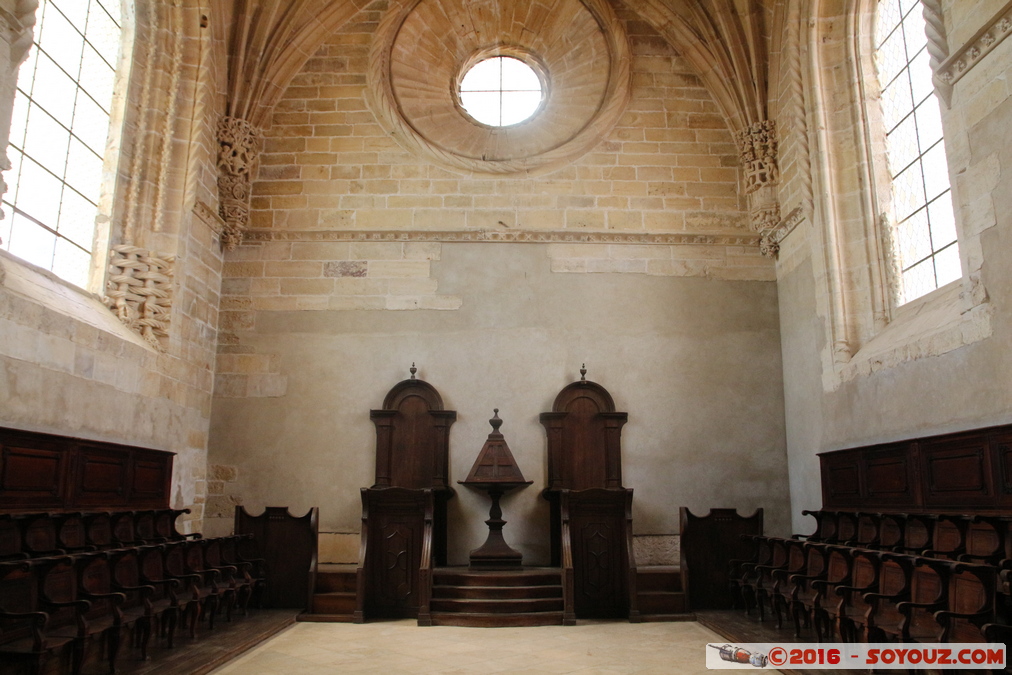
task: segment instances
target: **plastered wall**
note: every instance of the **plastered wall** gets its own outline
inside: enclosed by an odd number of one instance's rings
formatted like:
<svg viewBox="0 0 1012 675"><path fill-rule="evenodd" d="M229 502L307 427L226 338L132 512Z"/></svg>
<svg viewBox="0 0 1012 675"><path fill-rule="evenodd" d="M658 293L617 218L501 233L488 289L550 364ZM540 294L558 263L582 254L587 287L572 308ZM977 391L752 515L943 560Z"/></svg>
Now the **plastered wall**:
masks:
<svg viewBox="0 0 1012 675"><path fill-rule="evenodd" d="M547 563L548 511L538 492L545 486L546 450L544 430L537 421L562 387L577 378L585 361L589 378L607 387L630 419L623 432L624 484L635 489L634 522L638 534L677 534L679 505L700 512L712 507L766 508L770 531L784 532L788 523L776 295L773 283L619 274L553 274L546 244L443 244L430 264L439 292L459 299L459 310L266 310L255 312L252 325L241 333L243 346L272 356L285 390L239 398L216 395L212 418L210 463L230 466L221 524L209 519L209 531L229 523L228 499L235 497L255 514L267 505L288 505L296 515L319 505L322 531L358 532L361 513L358 489L373 484L376 433L368 415L396 382L406 378L412 361L459 417L451 432L450 480L463 480L488 434L493 408L499 408L503 433L531 487L505 498L506 537L532 564ZM451 561L459 564L485 539L488 498L460 486L450 508Z"/></svg>

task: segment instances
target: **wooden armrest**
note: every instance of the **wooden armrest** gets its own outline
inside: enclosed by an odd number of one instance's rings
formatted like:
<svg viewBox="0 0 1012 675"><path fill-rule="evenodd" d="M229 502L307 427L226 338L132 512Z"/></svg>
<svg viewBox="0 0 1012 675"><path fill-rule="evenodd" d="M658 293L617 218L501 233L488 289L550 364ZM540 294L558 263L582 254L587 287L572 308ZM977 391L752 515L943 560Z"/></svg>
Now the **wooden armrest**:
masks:
<svg viewBox="0 0 1012 675"><path fill-rule="evenodd" d="M154 586L150 585L129 586L120 584L114 584L116 588L122 591L140 591L143 598L145 598L153 594L156 590Z"/></svg>
<svg viewBox="0 0 1012 675"><path fill-rule="evenodd" d="M989 617L993 613L989 611L985 611L974 613L962 613L945 610L935 611L933 615L936 620L939 620L949 618L961 618L968 619Z"/></svg>
<svg viewBox="0 0 1012 675"><path fill-rule="evenodd" d="M940 608L945 606L944 602L921 603L909 601L904 601L896 604L897 611L907 615L911 609L916 608L925 609Z"/></svg>
<svg viewBox="0 0 1012 675"><path fill-rule="evenodd" d="M205 574L209 574L213 576L212 582L217 581L220 579L221 574L220 570L215 568L199 569L195 568L191 568L191 573L201 576Z"/></svg>
<svg viewBox="0 0 1012 675"><path fill-rule="evenodd" d="M49 621L49 614L40 611L32 612L19 613L13 612L8 612L0 610L0 618L7 619L30 619L34 622L41 622L43 626Z"/></svg>
<svg viewBox="0 0 1012 675"><path fill-rule="evenodd" d="M836 586L836 595L843 596L847 592L854 592L864 594L870 586L862 587L858 587L846 585Z"/></svg>
<svg viewBox="0 0 1012 675"><path fill-rule="evenodd" d="M812 580L821 579L821 575L814 575L792 574L787 578L793 583L797 583L800 581Z"/></svg>
<svg viewBox="0 0 1012 675"><path fill-rule="evenodd" d="M80 588L77 593L84 598L89 599L109 599L114 601L118 605L126 601L126 595L120 592L100 593L94 593L88 592Z"/></svg>
<svg viewBox="0 0 1012 675"><path fill-rule="evenodd" d="M66 602L58 602L49 600L44 598L39 598L39 604L60 608L65 607L76 607L79 611L86 612L90 609L91 603L86 600L78 600Z"/></svg>
<svg viewBox="0 0 1012 675"><path fill-rule="evenodd" d="M862 596L865 601L875 599L892 600L896 600L907 595L905 592L891 595L874 592L870 592L868 593L863 593Z"/></svg>

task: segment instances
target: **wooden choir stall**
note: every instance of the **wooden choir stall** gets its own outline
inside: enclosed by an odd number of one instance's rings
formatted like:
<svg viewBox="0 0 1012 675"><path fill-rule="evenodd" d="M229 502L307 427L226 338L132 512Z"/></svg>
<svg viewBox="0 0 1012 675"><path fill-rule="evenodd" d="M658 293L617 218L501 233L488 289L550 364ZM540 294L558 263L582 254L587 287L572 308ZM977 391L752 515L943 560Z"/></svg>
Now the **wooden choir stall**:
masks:
<svg viewBox="0 0 1012 675"><path fill-rule="evenodd" d="M374 486L360 490L363 509L361 534L363 553L357 573L357 601L354 618L357 622L375 618L417 618L424 626L428 621L433 566L446 564L447 534L447 503L455 494L448 480L449 430L456 418L456 411L444 410L442 398L433 386L415 377L417 369L412 365L410 378L395 385L385 397L382 409L371 411L370 416L376 427L376 474Z"/></svg>
<svg viewBox="0 0 1012 675"><path fill-rule="evenodd" d="M586 370L581 368L581 379L563 388L556 397L552 411L540 414L540 421L547 431L548 455L548 485L542 494L550 504L551 564L562 568L565 603L565 624L573 624L577 618L626 618L637 622L636 569L632 546L632 504L633 490L622 486L621 431L629 416L624 412L616 412L612 397L604 387L586 379Z"/></svg>

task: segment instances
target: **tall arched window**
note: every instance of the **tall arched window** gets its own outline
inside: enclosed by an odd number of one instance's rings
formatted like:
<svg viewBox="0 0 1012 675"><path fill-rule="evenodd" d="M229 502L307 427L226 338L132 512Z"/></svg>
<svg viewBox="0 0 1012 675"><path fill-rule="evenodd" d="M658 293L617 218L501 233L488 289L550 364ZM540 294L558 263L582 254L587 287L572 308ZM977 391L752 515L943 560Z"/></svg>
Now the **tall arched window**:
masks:
<svg viewBox="0 0 1012 675"><path fill-rule="evenodd" d="M19 72L8 153L13 166L5 178L10 186L2 201L8 217L0 222L0 236L3 248L82 287L87 284L110 119L111 105L121 42L122 26L120 0L42 0L38 9L34 45Z"/></svg>
<svg viewBox="0 0 1012 675"><path fill-rule="evenodd" d="M889 174L892 180L892 213L895 224L894 238L902 285L900 304L910 301L961 277L961 270L939 104L934 92L924 22L920 0L879 0L875 18L875 61L882 90L881 103L885 127Z"/></svg>

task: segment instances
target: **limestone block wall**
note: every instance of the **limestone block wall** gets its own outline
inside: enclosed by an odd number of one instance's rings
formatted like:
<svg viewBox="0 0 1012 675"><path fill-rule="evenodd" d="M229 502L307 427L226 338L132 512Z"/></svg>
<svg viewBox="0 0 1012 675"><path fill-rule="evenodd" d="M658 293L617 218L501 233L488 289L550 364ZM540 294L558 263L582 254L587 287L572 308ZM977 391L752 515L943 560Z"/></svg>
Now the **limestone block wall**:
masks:
<svg viewBox="0 0 1012 675"><path fill-rule="evenodd" d="M843 295L832 294L832 233L846 231L816 199L815 210L783 241L777 267L781 320L788 452L790 457L792 506L796 530L808 528L799 511L821 505L817 452L1008 422L1012 395L1008 390L1011 314L1008 309L1012 283L1008 265L1012 184L1008 148L1012 106L1008 81L1012 64L1012 41L1005 40L974 62L953 88L951 106L942 108L964 279L903 307L892 308L886 320L879 321L853 354L835 362L825 355L834 338L832 302ZM968 40L983 28L998 36L1003 2L943 2L950 54L967 53ZM824 150L817 144L816 123L829 114L818 106L830 99L843 102L854 94L842 69L831 77L816 77L805 65L803 101L813 152ZM782 199L801 201L805 182L814 180L817 196L829 163L812 154L812 172L807 176L797 162L785 166ZM854 195L844 216L856 220L877 217L859 205L870 185L845 182L833 188ZM786 73L779 89L781 129L797 130L790 112L797 103ZM815 32L809 32L801 50L811 64ZM840 136L837 151L844 152L861 134ZM859 293L850 311L871 312ZM835 118L855 112L848 108Z"/></svg>
<svg viewBox="0 0 1012 675"><path fill-rule="evenodd" d="M525 231L731 233L747 234L738 187L738 151L720 113L697 76L663 39L646 24L625 15L632 54L632 96L625 113L607 137L577 162L544 176L498 176L467 175L441 168L402 149L380 126L367 100L366 83L370 44L382 12L364 11L326 42L295 78L279 106L265 140L259 177L254 186L251 226L276 232L333 230L432 231Z"/></svg>

